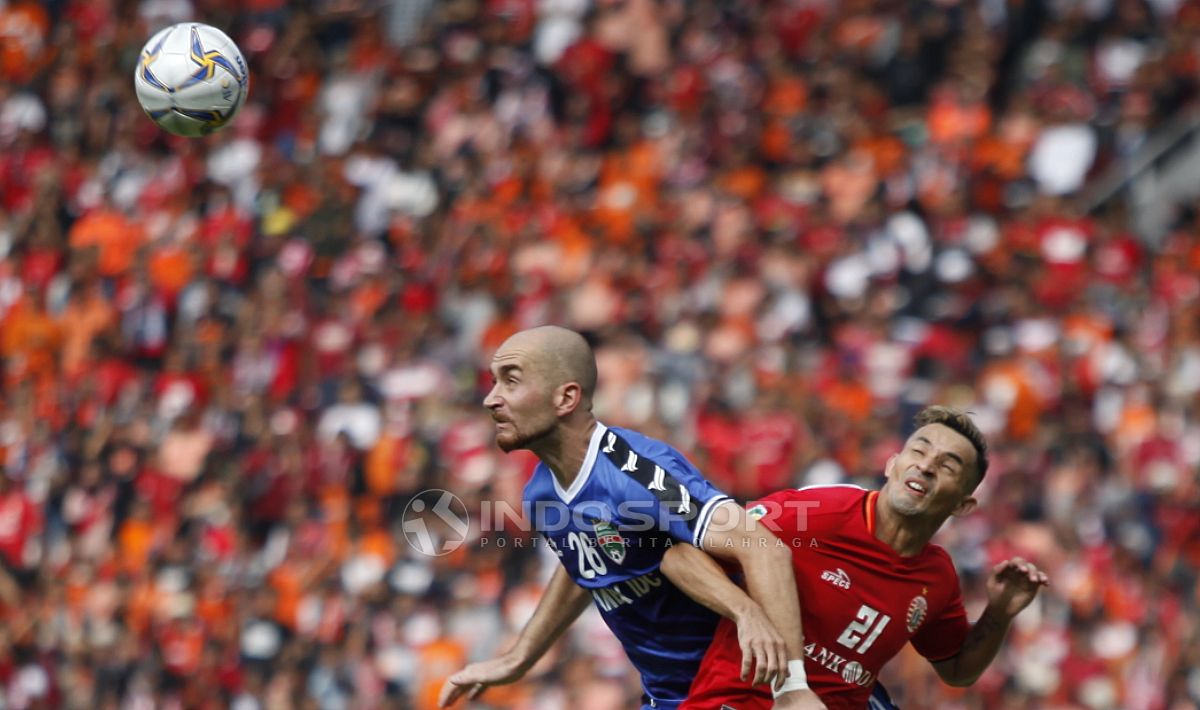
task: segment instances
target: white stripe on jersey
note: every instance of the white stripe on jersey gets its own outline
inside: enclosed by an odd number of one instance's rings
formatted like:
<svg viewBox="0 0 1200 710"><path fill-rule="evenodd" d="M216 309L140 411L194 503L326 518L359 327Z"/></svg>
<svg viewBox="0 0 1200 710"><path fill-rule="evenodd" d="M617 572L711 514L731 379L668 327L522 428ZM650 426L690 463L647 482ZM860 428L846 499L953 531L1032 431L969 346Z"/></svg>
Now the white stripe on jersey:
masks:
<svg viewBox="0 0 1200 710"><path fill-rule="evenodd" d="M713 513L717 505L726 502L734 502L732 498L724 495L718 495L709 500L702 508L697 520L692 544L697 547L702 547L703 540Z"/></svg>
<svg viewBox="0 0 1200 710"><path fill-rule="evenodd" d="M870 490L854 484L815 484L812 485L801 487L794 490L801 491L825 488L851 488L864 491Z"/></svg>
<svg viewBox="0 0 1200 710"><path fill-rule="evenodd" d="M607 430L606 426L597 421L589 443L585 459L575 478L568 489L563 489L556 476L550 471L550 477L554 490L563 502L570 504L579 493L589 480L599 452L601 439Z"/></svg>

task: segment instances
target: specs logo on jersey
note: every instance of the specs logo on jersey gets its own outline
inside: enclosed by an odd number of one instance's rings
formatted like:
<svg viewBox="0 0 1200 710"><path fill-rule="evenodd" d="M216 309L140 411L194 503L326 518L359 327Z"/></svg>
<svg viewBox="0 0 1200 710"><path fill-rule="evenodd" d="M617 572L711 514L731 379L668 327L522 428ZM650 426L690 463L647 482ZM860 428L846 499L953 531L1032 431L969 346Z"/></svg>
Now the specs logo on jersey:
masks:
<svg viewBox="0 0 1200 710"><path fill-rule="evenodd" d="M827 570L821 574L820 579L828 582L837 587L847 590L851 588L851 581L847 573L842 568L837 568L836 572Z"/></svg>
<svg viewBox="0 0 1200 710"><path fill-rule="evenodd" d="M621 564L625 558L626 550L626 542L617 529L611 522L601 520L596 522L593 527L598 545L608 558L617 564Z"/></svg>
<svg viewBox="0 0 1200 710"><path fill-rule="evenodd" d="M928 602L925 596L920 595L913 598L908 608L906 618L906 626L907 630L911 635L919 627L926 617L928 609Z"/></svg>
<svg viewBox="0 0 1200 710"><path fill-rule="evenodd" d="M613 453L616 441L616 434L612 432L608 432L606 439L606 446L602 449L603 453L609 454Z"/></svg>
<svg viewBox="0 0 1200 710"><path fill-rule="evenodd" d="M648 490L665 492L665 471L660 466L656 465L653 479L651 483L647 486Z"/></svg>

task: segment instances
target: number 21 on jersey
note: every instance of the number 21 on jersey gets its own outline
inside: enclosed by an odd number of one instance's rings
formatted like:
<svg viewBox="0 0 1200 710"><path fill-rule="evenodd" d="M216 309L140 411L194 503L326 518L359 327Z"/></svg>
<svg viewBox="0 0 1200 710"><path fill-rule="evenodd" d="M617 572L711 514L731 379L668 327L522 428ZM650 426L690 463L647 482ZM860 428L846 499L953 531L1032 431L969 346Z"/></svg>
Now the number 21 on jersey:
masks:
<svg viewBox="0 0 1200 710"><path fill-rule="evenodd" d="M862 605L856 615L856 620L850 623L838 638L839 643L861 654L865 654L890 622L891 617L867 605Z"/></svg>

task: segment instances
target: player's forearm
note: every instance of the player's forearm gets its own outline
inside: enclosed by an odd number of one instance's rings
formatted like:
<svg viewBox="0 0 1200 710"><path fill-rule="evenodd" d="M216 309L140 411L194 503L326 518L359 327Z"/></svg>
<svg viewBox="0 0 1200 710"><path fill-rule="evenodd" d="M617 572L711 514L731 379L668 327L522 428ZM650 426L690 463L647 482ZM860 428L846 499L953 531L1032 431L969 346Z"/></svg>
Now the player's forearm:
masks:
<svg viewBox="0 0 1200 710"><path fill-rule="evenodd" d="M803 659L803 636L800 605L794 573L791 552L787 547L778 544L777 538L763 528L757 533L760 537L755 544L740 551L738 556L744 572L750 597L761 606L768 618L785 641L789 659Z"/></svg>
<svg viewBox="0 0 1200 710"><path fill-rule="evenodd" d="M716 613L737 623L750 609L754 603L744 591L731 581L718 564L706 553L691 545L675 544L664 556L660 570L674 585L694 600Z"/></svg>
<svg viewBox="0 0 1200 710"><path fill-rule="evenodd" d="M536 663L588 606L591 598L587 590L578 586L560 566L553 576L534 613L511 650L526 669Z"/></svg>
<svg viewBox="0 0 1200 710"><path fill-rule="evenodd" d="M958 655L943 664L937 664L939 674L946 683L956 686L968 686L977 681L996 656L1004 640L1012 619L1004 614L994 610L989 606L972 626Z"/></svg>

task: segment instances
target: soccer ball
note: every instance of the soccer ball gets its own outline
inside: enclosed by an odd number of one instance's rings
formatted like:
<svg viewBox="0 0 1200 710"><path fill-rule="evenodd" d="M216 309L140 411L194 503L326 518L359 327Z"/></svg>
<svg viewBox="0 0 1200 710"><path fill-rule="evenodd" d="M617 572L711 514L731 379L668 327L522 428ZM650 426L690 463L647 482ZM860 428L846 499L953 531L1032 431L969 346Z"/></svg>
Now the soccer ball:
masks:
<svg viewBox="0 0 1200 710"><path fill-rule="evenodd" d="M234 42L222 31L208 25L189 22L170 26L155 34L143 47L134 78L135 88L139 103L148 116L164 129L178 135L192 137L206 135L228 124L244 103L248 92L248 74L243 56Z"/></svg>

